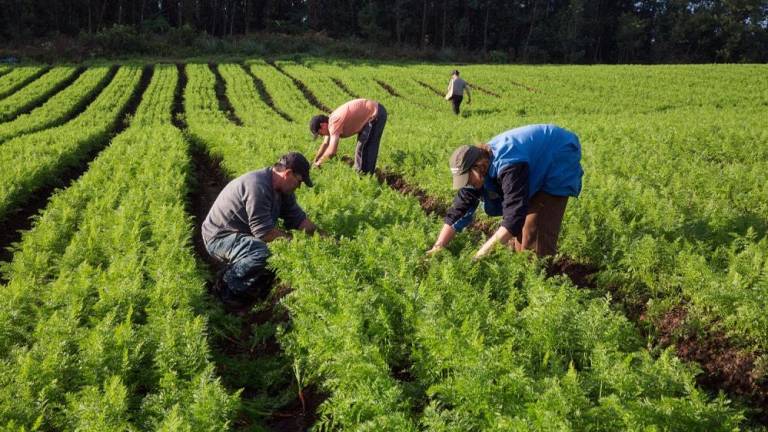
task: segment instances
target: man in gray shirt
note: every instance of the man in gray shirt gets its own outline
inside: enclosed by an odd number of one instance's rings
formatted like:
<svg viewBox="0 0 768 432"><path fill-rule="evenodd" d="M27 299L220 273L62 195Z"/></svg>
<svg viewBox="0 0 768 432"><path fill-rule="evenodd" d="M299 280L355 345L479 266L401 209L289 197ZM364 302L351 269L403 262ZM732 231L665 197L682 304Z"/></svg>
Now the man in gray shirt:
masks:
<svg viewBox="0 0 768 432"><path fill-rule="evenodd" d="M266 264L270 253L266 243L281 237L290 238L289 234L277 227L277 219L282 218L287 229L300 229L312 234L317 228L308 218L297 202L294 192L304 182L309 188L313 185L309 174L310 164L301 153L291 152L283 156L271 167L247 173L228 183L216 199L202 225L202 235L207 251L212 257L226 265L223 275L223 283L218 292L224 303L233 304L246 300L255 288L254 283L267 275Z"/></svg>
<svg viewBox="0 0 768 432"><path fill-rule="evenodd" d="M445 99L452 102L453 110L456 115L459 115L460 111L460 106L462 102L464 93L466 92L468 96L468 104L471 104L471 89L467 82L462 79L458 70L454 70L451 77L445 97Z"/></svg>

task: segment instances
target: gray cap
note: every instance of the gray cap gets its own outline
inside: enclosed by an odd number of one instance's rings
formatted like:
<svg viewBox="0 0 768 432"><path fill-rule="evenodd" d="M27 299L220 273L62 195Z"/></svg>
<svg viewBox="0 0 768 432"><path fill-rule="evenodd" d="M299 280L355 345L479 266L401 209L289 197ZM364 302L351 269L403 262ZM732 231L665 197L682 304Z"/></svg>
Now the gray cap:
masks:
<svg viewBox="0 0 768 432"><path fill-rule="evenodd" d="M453 189L460 189L468 184L469 178L469 172L472 167L482 155L482 150L478 147L467 145L462 145L455 150L449 159L449 163L453 178Z"/></svg>

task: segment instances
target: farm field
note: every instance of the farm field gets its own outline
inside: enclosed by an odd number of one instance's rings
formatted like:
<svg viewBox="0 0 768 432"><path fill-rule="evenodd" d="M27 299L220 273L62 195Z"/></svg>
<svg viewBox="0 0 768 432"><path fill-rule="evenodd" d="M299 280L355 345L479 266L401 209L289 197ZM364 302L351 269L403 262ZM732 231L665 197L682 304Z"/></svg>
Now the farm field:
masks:
<svg viewBox="0 0 768 432"><path fill-rule="evenodd" d="M8 430L390 430L394 431L575 430L764 430L768 419L768 65L639 66L462 66L461 74L473 87L472 104L455 117L443 97L451 65L249 60L238 63L20 67L0 69L0 243L0 365L0 426ZM200 222L226 181L275 162L280 154L297 149L310 158L318 147L306 128L311 115L329 111L354 96L379 100L389 111L376 176L359 176L341 156L311 173L316 187L297 191L299 203L329 237L301 235L269 244L278 281L247 314L228 314L208 292L215 275L199 239ZM578 133L583 147L584 187L580 197L569 201L556 259L538 260L500 248L478 263L470 259L497 219L482 217L438 256L426 257L452 199L447 159L457 145L482 142L505 130L532 123L554 123ZM343 139L339 154L353 154L354 141Z"/></svg>

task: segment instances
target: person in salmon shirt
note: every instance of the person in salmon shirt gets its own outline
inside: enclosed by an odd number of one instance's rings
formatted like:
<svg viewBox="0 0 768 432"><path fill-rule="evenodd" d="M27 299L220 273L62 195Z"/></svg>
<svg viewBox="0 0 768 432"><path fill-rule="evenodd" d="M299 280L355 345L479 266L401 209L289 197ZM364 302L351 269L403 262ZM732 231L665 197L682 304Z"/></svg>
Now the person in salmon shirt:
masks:
<svg viewBox="0 0 768 432"><path fill-rule="evenodd" d="M340 138L346 138L357 134L357 141L354 166L357 171L363 173L374 173L376 165L380 142L387 119L387 112L383 105L374 100L364 99L354 99L338 107L328 116L320 114L312 117L309 126L311 132L315 138L320 135L324 136L323 141L316 154L313 165L318 168L327 160L336 155Z"/></svg>

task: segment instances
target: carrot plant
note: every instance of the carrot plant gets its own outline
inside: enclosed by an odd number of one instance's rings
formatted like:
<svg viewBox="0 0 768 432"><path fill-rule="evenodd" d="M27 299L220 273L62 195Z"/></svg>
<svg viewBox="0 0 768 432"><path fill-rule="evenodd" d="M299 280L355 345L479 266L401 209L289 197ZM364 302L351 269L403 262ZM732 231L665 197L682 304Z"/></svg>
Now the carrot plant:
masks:
<svg viewBox="0 0 768 432"><path fill-rule="evenodd" d="M98 92L106 86L109 78L109 67L103 66L95 66L89 68L79 76L75 82L50 98L41 106L36 108L29 113L19 115L13 120L0 124L0 142L4 141L19 135L36 131L62 123L67 116L81 108Z"/></svg>
<svg viewBox="0 0 768 432"><path fill-rule="evenodd" d="M135 125L120 134L71 187L56 194L29 232L25 233L3 275L8 281L0 308L0 389L0 418L7 429L94 430L222 430L228 428L237 400L220 385L209 357L205 320L195 312L200 308L205 285L190 249L190 226L184 205L190 166L187 144L181 132L169 124L177 75L174 66L159 66L135 117Z"/></svg>

